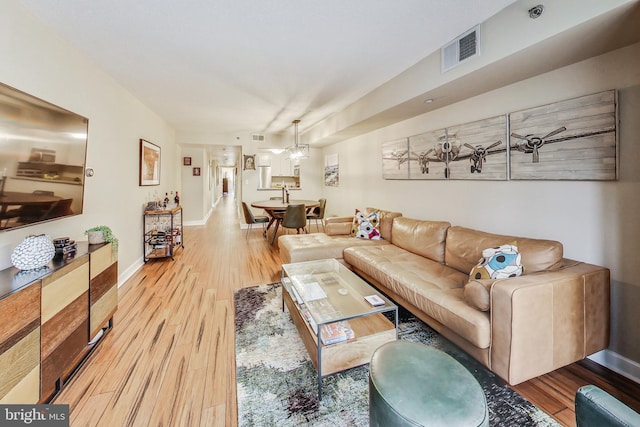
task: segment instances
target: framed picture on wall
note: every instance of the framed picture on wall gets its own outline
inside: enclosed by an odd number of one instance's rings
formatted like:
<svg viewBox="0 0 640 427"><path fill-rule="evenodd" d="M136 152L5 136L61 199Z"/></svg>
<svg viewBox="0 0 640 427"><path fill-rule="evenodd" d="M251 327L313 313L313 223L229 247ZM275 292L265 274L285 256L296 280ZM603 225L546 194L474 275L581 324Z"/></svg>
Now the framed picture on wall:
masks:
<svg viewBox="0 0 640 427"><path fill-rule="evenodd" d="M243 155L243 170L254 170L256 169L255 162L255 155Z"/></svg>
<svg viewBox="0 0 640 427"><path fill-rule="evenodd" d="M200 176L201 174L201 168L199 167L194 167L193 170L193 176Z"/></svg>
<svg viewBox="0 0 640 427"><path fill-rule="evenodd" d="M324 182L326 186L339 187L339 169L338 154L336 153L334 154L330 154L325 156L325 161Z"/></svg>
<svg viewBox="0 0 640 427"><path fill-rule="evenodd" d="M192 158L190 157L184 157L183 160L183 165L188 166L192 165L191 164Z"/></svg>
<svg viewBox="0 0 640 427"><path fill-rule="evenodd" d="M139 186L147 186L158 185L160 184L161 148L158 146L150 142L140 138L140 152L139 175Z"/></svg>

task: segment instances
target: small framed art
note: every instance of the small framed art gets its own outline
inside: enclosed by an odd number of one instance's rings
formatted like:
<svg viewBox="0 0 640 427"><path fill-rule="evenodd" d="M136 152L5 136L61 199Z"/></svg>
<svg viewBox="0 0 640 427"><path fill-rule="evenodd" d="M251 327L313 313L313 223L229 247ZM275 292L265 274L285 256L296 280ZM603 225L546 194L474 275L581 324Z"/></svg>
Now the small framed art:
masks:
<svg viewBox="0 0 640 427"><path fill-rule="evenodd" d="M160 159L161 151L160 147L150 142L140 138L140 152L139 175L139 186L145 186L160 185L160 167L161 163Z"/></svg>
<svg viewBox="0 0 640 427"><path fill-rule="evenodd" d="M243 155L243 170L254 170L256 169L255 160L256 155Z"/></svg>
<svg viewBox="0 0 640 427"><path fill-rule="evenodd" d="M199 167L193 167L193 176L200 176L201 174L201 168Z"/></svg>
<svg viewBox="0 0 640 427"><path fill-rule="evenodd" d="M183 165L188 166L190 166L192 161L192 158L190 157L184 157L183 160Z"/></svg>

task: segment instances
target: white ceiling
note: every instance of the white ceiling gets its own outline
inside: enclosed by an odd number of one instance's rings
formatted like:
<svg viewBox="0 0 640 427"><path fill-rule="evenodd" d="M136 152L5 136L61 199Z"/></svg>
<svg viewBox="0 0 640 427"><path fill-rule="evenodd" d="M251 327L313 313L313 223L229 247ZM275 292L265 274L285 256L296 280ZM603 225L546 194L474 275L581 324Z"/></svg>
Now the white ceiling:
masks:
<svg viewBox="0 0 640 427"><path fill-rule="evenodd" d="M347 106L430 54L463 32L500 11L515 0L301 0L135 0L88 1L84 0L18 0L24 7L74 45L86 56L179 131L196 131L228 137L250 133L291 133L291 120L301 119L300 132Z"/></svg>

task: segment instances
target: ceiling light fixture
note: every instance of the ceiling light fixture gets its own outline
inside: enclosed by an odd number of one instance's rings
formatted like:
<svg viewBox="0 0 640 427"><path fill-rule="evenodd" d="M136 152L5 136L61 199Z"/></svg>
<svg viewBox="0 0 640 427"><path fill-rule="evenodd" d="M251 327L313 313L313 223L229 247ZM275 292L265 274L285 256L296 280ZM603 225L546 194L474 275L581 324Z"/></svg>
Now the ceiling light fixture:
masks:
<svg viewBox="0 0 640 427"><path fill-rule="evenodd" d="M287 148L288 154L288 159L302 159L309 158L309 144L299 144L298 133L298 125L301 120L295 120L292 122L294 125L294 145Z"/></svg>
<svg viewBox="0 0 640 427"><path fill-rule="evenodd" d="M424 102L424 103L429 104L433 103L434 101L434 99L432 98L427 98L429 99L425 99Z"/></svg>

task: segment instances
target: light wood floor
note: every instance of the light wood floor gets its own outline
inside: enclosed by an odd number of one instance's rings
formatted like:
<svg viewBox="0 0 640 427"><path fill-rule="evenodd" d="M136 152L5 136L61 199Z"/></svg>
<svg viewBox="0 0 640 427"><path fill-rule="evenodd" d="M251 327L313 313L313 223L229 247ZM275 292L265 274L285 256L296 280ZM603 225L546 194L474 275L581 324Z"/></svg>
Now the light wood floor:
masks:
<svg viewBox="0 0 640 427"><path fill-rule="evenodd" d="M206 226L186 227L184 231L185 249L177 254L174 260L151 260L119 289L119 307L114 318L114 329L106 336L88 361L53 403L70 403L71 426L237 426L237 407L235 391L234 329L233 289L278 281L280 277L280 260L277 250L262 237L261 228L256 226L246 241L244 230L240 230L235 200L225 197L218 204ZM605 370L596 373L579 363L515 387L517 391L567 426L574 426L573 397L579 385L594 383L614 393L636 408L640 408L640 387Z"/></svg>

